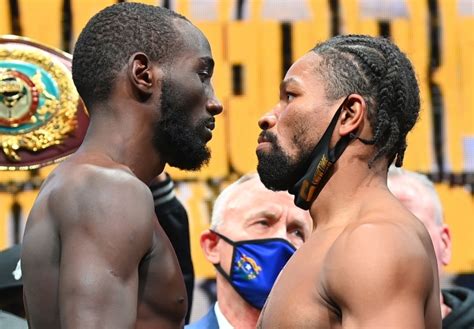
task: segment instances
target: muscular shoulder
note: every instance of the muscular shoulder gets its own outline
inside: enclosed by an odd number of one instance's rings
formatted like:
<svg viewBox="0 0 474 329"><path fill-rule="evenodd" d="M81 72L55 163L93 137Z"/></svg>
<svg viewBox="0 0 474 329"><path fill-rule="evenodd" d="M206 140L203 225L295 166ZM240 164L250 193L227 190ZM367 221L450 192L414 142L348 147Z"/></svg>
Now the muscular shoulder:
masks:
<svg viewBox="0 0 474 329"><path fill-rule="evenodd" d="M121 227L126 228L132 225L136 230L142 227L145 232L151 232L152 218L154 216L152 196L148 187L128 171L117 167L105 167L87 164L82 164L73 167L73 172L59 184L53 185L48 198L48 207L60 228L71 228L77 225L82 226L93 225L95 229L115 227ZM67 175L67 168L63 168L60 179Z"/></svg>
<svg viewBox="0 0 474 329"><path fill-rule="evenodd" d="M140 199L139 196L149 196L151 199L151 195L145 184L144 184L130 172L118 167L111 168L88 164L82 164L77 166L68 174L68 168L63 169L60 179L64 182L61 184L57 184L51 193L53 203L57 198L65 202L74 201L69 199L76 199L73 203L77 204L96 200L93 203L99 204L99 201L105 201L108 203L118 202L115 200L125 199L131 196L138 194L136 199Z"/></svg>
<svg viewBox="0 0 474 329"><path fill-rule="evenodd" d="M362 296L403 294L404 293L417 295L422 299L428 295L433 283L433 272L429 254L419 236L412 228L389 221L374 221L350 226L338 237L328 252L325 261L324 272L328 290L332 295L334 299L344 303L353 300L355 301Z"/></svg>

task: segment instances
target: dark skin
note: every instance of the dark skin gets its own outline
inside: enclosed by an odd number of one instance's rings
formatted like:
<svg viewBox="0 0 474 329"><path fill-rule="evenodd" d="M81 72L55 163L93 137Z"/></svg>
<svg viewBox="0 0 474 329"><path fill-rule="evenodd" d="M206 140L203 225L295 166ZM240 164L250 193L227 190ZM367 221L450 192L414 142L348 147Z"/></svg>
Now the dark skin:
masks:
<svg viewBox="0 0 474 329"><path fill-rule="evenodd" d="M436 258L429 235L422 223L409 212L387 189L387 175L388 159L381 159L369 168L368 163L376 150L371 146L353 140L335 164L331 177L309 210L313 221L314 232L288 262L275 283L260 316L258 328L378 329L387 328L435 329L441 327L441 317L439 297L439 287ZM305 126L300 140L318 140L345 97L330 103L325 95L324 80L317 76L314 69L321 59L315 54L310 52L297 61L289 70L281 87L280 100L275 107L260 120L259 124L261 128L275 134L285 151L293 158L301 151L293 140L295 127ZM370 140L373 136L367 115L367 108L364 98L357 94L350 94L344 104L331 140L331 147L335 146L336 141L352 132ZM273 145L261 137L257 152L273 152Z"/></svg>
<svg viewBox="0 0 474 329"><path fill-rule="evenodd" d="M30 328L183 328L187 308L187 298L183 278L172 246L159 224L155 215L152 195L147 185L155 177L163 171L166 161L152 143L153 124L160 117L160 99L163 68L149 60L145 53L135 53L130 57L127 65L118 75L111 95L106 103L98 104L91 111L91 122L86 138L78 151L57 167L44 183L30 214L25 232L22 254L25 305ZM213 67L208 67L209 77L202 79L203 61L212 66L212 57L209 44L201 32L188 22L176 20L176 26L182 36L183 48L167 69L182 91L202 95L194 108L189 108L189 119L192 123L219 114L223 109L216 99L210 81Z"/></svg>

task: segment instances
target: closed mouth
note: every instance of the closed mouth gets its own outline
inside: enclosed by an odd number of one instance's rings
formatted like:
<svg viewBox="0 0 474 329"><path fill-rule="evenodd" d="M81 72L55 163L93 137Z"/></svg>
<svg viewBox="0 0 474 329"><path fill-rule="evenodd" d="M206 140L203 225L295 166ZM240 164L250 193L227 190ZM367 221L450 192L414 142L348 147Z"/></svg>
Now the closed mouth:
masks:
<svg viewBox="0 0 474 329"><path fill-rule="evenodd" d="M209 120L205 125L205 127L212 131L213 129L214 131L215 125L215 120L213 119Z"/></svg>
<svg viewBox="0 0 474 329"><path fill-rule="evenodd" d="M265 143L265 142L269 142L270 141L266 138L264 130L263 132L261 132L258 138L258 144Z"/></svg>

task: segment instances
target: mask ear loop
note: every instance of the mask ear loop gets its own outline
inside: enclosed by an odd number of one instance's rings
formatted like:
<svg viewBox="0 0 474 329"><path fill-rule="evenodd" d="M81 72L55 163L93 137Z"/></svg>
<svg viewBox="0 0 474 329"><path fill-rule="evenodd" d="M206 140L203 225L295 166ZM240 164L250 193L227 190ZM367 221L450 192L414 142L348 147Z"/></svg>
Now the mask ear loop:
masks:
<svg viewBox="0 0 474 329"><path fill-rule="evenodd" d="M229 244L233 246L235 246L236 243L227 237L223 235L218 232L214 231L215 230L210 229L210 231Z"/></svg>
<svg viewBox="0 0 474 329"><path fill-rule="evenodd" d="M333 133L343 108L347 101L350 95L348 95L341 104L333 116L328 126L318 142L312 151L310 157L310 161L305 173L294 186L289 189L289 192L295 196L294 204L305 210L309 209L311 204L317 197L329 179L333 164L337 161L340 156L352 140L348 135L341 137L334 147L330 150L329 145ZM310 195L307 193L311 189L312 191Z"/></svg>
<svg viewBox="0 0 474 329"><path fill-rule="evenodd" d="M235 242L231 240L227 237L211 229L209 230L230 245L233 246L232 261L233 262L235 250ZM227 274L219 263L215 264L213 264L216 269L220 274L224 276L224 277L228 282L232 284L231 281L230 274ZM232 265L231 263L231 269L230 269L232 272Z"/></svg>
<svg viewBox="0 0 474 329"><path fill-rule="evenodd" d="M374 139L370 140L359 137L359 135L357 135L351 132L350 134L349 132L349 138L352 140L356 139L363 143L363 144L368 145L373 145L375 144L375 140ZM350 95L348 96L347 96L342 106L344 106Z"/></svg>
<svg viewBox="0 0 474 329"><path fill-rule="evenodd" d="M221 263L216 263L218 264L213 264L217 271L232 285L231 279L229 274L226 273L220 264Z"/></svg>
<svg viewBox="0 0 474 329"><path fill-rule="evenodd" d="M364 144L369 145L373 145L375 144L375 140L369 140L361 138L353 133L350 133L349 136L351 139L357 139L363 143Z"/></svg>
<svg viewBox="0 0 474 329"><path fill-rule="evenodd" d="M338 141L333 149L329 150L329 155L330 161L334 164L352 140L356 139L362 142L363 144L368 145L373 145L375 144L375 140L369 140L362 138L355 134L351 132L348 136L343 137ZM341 105L339 110L342 112L343 109L346 104L347 100L349 99L350 95L348 95L345 99Z"/></svg>

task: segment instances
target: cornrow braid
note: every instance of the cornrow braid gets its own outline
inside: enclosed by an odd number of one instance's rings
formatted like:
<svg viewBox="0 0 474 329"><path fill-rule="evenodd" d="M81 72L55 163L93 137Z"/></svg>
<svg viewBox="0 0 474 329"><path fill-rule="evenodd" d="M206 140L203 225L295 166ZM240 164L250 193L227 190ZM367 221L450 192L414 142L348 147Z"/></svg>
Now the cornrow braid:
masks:
<svg viewBox="0 0 474 329"><path fill-rule="evenodd" d="M418 84L411 63L395 44L384 38L379 38L362 35L346 35L335 37L316 46L313 51L323 58L317 70L323 77L326 82L326 95L331 101L353 93L361 94L368 106L368 117L373 133L373 139L366 142L375 144L377 152L369 162L369 167L380 158L386 157L390 163L396 159L395 166L402 167L406 143L406 135L412 129L418 118L420 104Z"/></svg>

